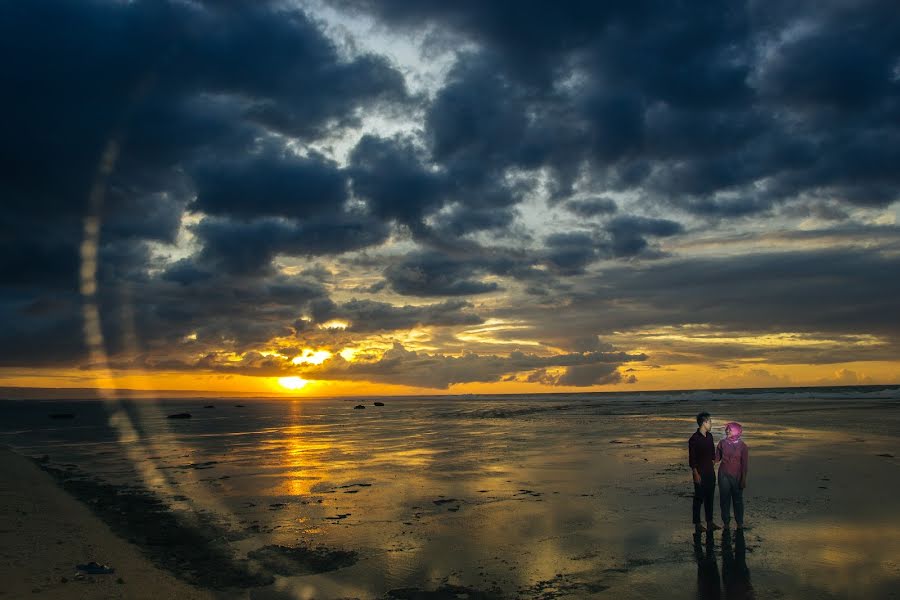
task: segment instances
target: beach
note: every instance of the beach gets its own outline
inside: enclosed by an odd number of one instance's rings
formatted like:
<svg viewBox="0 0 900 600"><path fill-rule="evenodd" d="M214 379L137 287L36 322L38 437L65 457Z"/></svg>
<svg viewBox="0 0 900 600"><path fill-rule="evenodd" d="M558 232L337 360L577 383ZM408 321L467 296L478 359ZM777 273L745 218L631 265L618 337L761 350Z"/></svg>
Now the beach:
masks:
<svg viewBox="0 0 900 600"><path fill-rule="evenodd" d="M32 461L5 448L0 448L0 570L0 598L133 599L181 598L192 600L211 600L214 596L208 592L186 584L163 570L157 568L143 556L138 548L117 536L82 503L60 488L49 475L39 469ZM92 562L115 564L115 573L110 574L79 577L74 565Z"/></svg>
<svg viewBox="0 0 900 600"><path fill-rule="evenodd" d="M706 598L896 598L900 583L900 460L900 396L895 389L831 393L649 394L614 397L591 396L420 398L373 399L242 402L187 399L156 402L41 404L1 403L5 426L0 439L19 454L4 451L0 479L3 497L2 580L14 582L2 597L129 598L147 597L296 599L325 598ZM745 497L747 529L742 536L695 536L690 520L692 488L687 463L687 444L698 410L711 411L717 441L727 420L741 421L750 450L750 469ZM108 561L117 573L95 577L92 583L73 580L75 563ZM48 421L47 414L63 410L76 418ZM179 412L193 415L188 419L166 419Z"/></svg>

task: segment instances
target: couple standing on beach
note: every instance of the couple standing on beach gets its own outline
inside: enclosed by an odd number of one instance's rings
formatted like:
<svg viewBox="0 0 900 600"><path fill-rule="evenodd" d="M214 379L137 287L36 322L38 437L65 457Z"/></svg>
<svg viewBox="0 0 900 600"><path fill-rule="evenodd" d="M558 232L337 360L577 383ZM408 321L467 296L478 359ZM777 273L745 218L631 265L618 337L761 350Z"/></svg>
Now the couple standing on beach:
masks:
<svg viewBox="0 0 900 600"><path fill-rule="evenodd" d="M725 437L716 446L711 432L711 415L707 412L701 412L696 417L698 428L689 440L689 464L692 471L694 486L693 509L693 522L697 531L710 531L722 528L713 522L713 506L716 484L715 464L719 464L718 475L718 486L720 490L720 505L723 524L727 530L730 523L730 512L733 505L737 530L743 529L744 508L743 503L743 491L746 486L748 461L748 447L741 439L742 429L740 423L732 422L725 425ZM706 528L700 523L700 506L705 508Z"/></svg>

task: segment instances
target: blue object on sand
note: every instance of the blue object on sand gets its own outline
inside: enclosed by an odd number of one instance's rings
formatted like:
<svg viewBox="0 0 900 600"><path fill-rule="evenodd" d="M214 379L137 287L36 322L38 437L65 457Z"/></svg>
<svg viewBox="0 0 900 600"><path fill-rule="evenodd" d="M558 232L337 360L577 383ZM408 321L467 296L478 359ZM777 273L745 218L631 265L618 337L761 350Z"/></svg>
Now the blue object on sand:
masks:
<svg viewBox="0 0 900 600"><path fill-rule="evenodd" d="M101 565L93 561L86 564L80 564L75 567L78 570L92 575L109 574L113 574L116 570L106 565Z"/></svg>

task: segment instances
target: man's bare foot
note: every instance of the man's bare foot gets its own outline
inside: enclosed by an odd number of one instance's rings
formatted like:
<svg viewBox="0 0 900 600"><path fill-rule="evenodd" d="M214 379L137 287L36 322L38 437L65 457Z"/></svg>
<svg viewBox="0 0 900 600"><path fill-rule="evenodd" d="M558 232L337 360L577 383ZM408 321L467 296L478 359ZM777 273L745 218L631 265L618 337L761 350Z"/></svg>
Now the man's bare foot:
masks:
<svg viewBox="0 0 900 600"><path fill-rule="evenodd" d="M721 529L722 528L713 522L708 522L707 524L707 528L712 531Z"/></svg>

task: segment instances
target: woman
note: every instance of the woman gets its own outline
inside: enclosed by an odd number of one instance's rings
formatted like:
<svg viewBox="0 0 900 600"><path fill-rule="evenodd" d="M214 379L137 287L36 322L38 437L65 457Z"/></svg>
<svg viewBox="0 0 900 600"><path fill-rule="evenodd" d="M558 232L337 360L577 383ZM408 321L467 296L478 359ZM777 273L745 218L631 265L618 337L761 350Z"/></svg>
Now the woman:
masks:
<svg viewBox="0 0 900 600"><path fill-rule="evenodd" d="M725 529L729 529L731 504L733 504L736 524L738 531L743 528L744 507L743 502L743 490L746 486L748 463L748 447L741 439L742 427L739 423L731 422L725 425L726 437L718 443L716 450L716 462L719 463L718 478L721 514Z"/></svg>

